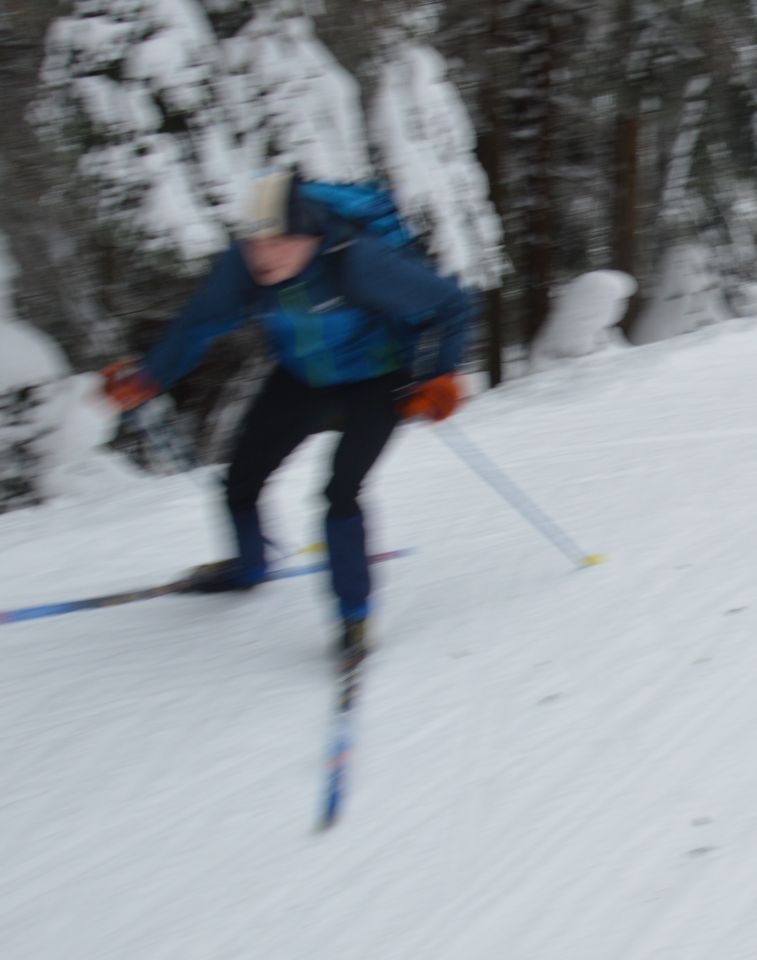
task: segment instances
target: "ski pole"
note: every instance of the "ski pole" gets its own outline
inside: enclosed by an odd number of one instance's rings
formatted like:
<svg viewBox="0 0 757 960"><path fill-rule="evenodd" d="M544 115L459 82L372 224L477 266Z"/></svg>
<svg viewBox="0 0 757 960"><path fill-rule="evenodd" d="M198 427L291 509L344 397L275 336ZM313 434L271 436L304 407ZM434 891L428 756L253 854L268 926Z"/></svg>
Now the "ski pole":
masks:
<svg viewBox="0 0 757 960"><path fill-rule="evenodd" d="M605 559L600 554L586 554L572 538L549 516L497 465L456 425L450 422L445 422L436 427L436 433L450 450L540 532L577 567L595 566Z"/></svg>

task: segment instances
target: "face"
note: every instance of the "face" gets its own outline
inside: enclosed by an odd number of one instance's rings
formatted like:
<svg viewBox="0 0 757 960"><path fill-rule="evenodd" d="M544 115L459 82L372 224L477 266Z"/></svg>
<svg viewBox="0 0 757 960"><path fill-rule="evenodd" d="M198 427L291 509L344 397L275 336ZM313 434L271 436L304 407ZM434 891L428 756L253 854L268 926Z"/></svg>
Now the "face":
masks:
<svg viewBox="0 0 757 960"><path fill-rule="evenodd" d="M298 275L314 258L322 238L303 235L285 235L266 239L253 238L242 241L241 248L244 260L255 281L262 285L273 285L290 279Z"/></svg>

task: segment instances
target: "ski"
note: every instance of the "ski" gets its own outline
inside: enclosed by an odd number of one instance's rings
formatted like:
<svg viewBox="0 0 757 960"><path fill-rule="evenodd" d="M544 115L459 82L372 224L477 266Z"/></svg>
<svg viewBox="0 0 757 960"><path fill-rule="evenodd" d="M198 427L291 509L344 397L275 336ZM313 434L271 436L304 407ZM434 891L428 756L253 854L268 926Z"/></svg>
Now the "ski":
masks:
<svg viewBox="0 0 757 960"><path fill-rule="evenodd" d="M138 602L181 592L187 585L187 578L183 578L162 585L106 595L0 611L0 624L5 624L57 616L85 610L97 609ZM280 580L320 573L329 570L328 561L326 559L273 569L266 576L266 581ZM410 553L410 549L404 548L372 554L368 559L370 564L375 564L406 556Z"/></svg>
<svg viewBox="0 0 757 960"><path fill-rule="evenodd" d="M346 783L350 758L354 739L354 708L359 687L365 654L363 650L341 651L337 677L337 696L327 756L327 773L325 797L319 825L321 830L327 829L333 825L340 814L346 790Z"/></svg>

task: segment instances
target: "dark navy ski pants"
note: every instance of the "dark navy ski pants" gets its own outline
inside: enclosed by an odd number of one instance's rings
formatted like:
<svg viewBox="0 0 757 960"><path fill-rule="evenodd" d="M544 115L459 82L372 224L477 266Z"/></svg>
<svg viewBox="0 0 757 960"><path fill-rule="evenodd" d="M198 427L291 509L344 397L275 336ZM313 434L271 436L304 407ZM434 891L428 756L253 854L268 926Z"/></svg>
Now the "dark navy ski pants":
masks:
<svg viewBox="0 0 757 960"><path fill-rule="evenodd" d="M370 586L363 517L358 499L363 480L379 456L399 420L396 410L396 393L408 379L398 372L368 380L322 388L307 386L279 367L270 375L253 402L242 423L226 481L227 502L237 536L242 566L251 580L265 575L264 543L258 518L257 501L267 479L293 450L311 434L331 428L342 432L333 457L331 476L324 492L327 500L326 533L333 589L338 599L341 616L346 619L361 618L367 614Z"/></svg>

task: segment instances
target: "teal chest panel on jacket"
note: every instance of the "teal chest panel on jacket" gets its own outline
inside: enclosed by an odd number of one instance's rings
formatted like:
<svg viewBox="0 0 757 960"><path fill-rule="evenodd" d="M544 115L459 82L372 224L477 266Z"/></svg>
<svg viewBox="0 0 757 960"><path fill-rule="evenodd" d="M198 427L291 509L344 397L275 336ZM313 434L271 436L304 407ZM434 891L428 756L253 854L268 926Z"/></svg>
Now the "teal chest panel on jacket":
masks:
<svg viewBox="0 0 757 960"><path fill-rule="evenodd" d="M372 378L400 368L399 350L387 321L360 308L347 304L330 272L323 269L310 271L295 281L279 285L266 292L258 318L267 335L280 362L294 375L313 386L323 386Z"/></svg>

